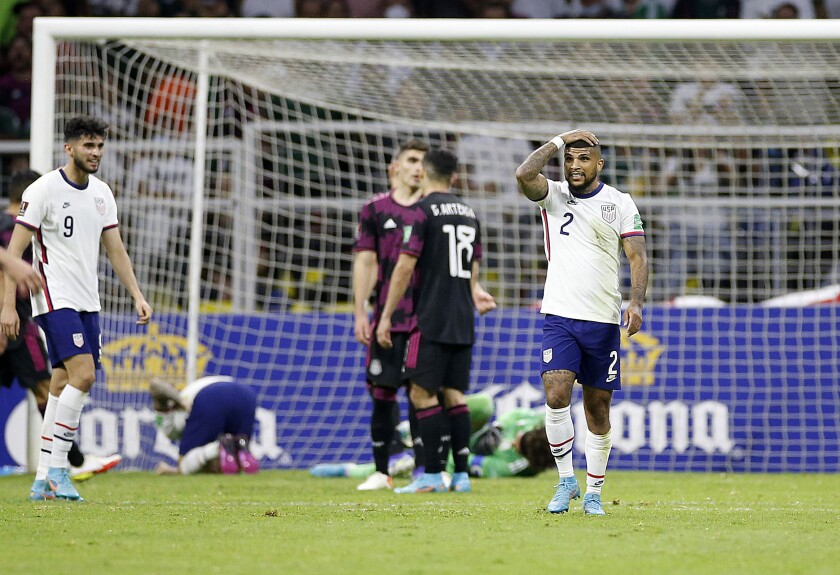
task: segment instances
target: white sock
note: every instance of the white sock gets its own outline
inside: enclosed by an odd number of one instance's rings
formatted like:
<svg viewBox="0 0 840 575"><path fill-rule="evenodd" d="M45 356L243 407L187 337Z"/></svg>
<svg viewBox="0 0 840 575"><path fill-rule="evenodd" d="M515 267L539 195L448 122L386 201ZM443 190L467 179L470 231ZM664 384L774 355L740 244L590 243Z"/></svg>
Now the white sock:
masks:
<svg viewBox="0 0 840 575"><path fill-rule="evenodd" d="M53 431L53 442L50 468L69 468L67 456L78 429L81 412L88 394L68 384L61 393L58 398Z"/></svg>
<svg viewBox="0 0 840 575"><path fill-rule="evenodd" d="M38 465L35 480L45 480L50 466L51 460L53 441L54 425L58 401L58 397L49 393L43 419L41 435L41 444Z"/></svg>
<svg viewBox="0 0 840 575"><path fill-rule="evenodd" d="M218 440L205 445L194 448L182 457L179 463L180 472L185 475L192 474L199 471L211 460L219 457L220 447Z"/></svg>
<svg viewBox="0 0 840 575"><path fill-rule="evenodd" d="M545 412L545 428L551 451L554 457L560 478L570 477L574 475L572 456L572 451L574 440L574 426L570 414L570 406L558 409L553 409L546 405Z"/></svg>
<svg viewBox="0 0 840 575"><path fill-rule="evenodd" d="M603 435L596 435L590 432L587 435L585 446L585 453L587 465L587 493L600 494L604 483L606 469L611 449L611 431Z"/></svg>

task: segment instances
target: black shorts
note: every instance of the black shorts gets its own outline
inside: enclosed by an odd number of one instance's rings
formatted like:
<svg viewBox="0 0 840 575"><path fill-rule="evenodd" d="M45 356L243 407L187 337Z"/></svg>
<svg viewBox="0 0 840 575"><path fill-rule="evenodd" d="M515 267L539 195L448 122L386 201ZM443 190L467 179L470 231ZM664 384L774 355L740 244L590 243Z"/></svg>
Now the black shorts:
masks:
<svg viewBox="0 0 840 575"><path fill-rule="evenodd" d="M408 335L407 333L391 333L393 347L389 349L382 348L374 336L369 347L366 362L366 379L375 386L397 389L404 385L403 370L403 363Z"/></svg>
<svg viewBox="0 0 840 575"><path fill-rule="evenodd" d="M50 379L51 373L47 351L43 340L36 324L30 321L26 321L21 324L21 330L18 336L0 357L0 385L10 388L16 379L23 388L35 390L39 382Z"/></svg>
<svg viewBox="0 0 840 575"><path fill-rule="evenodd" d="M406 352L404 378L418 385L434 395L442 388L450 388L466 393L469 387L473 345L449 344L429 341L423 338L418 330L413 332L409 338Z"/></svg>

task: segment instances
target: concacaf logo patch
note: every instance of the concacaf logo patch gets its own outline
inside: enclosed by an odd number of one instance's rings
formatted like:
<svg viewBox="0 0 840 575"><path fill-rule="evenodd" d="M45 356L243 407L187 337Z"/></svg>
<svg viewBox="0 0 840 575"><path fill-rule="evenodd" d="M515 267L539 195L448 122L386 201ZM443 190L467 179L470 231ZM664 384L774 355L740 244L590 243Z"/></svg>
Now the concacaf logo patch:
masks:
<svg viewBox="0 0 840 575"><path fill-rule="evenodd" d="M410 237L412 229L412 225L408 225L403 227L403 243L407 242Z"/></svg>
<svg viewBox="0 0 840 575"><path fill-rule="evenodd" d="M106 211L106 208L104 199L100 197L95 197L95 201L97 212L101 215L105 215Z"/></svg>
<svg viewBox="0 0 840 575"><path fill-rule="evenodd" d="M22 203L21 201L20 211L19 209L18 217L20 217L24 216L26 211L28 207L28 203L27 201L23 201Z"/></svg>
<svg viewBox="0 0 840 575"><path fill-rule="evenodd" d="M608 223L612 223L615 221L617 213L617 207L613 204L606 204L601 206L602 218Z"/></svg>
<svg viewBox="0 0 840 575"><path fill-rule="evenodd" d="M643 225L641 217L638 213L634 217L634 230L638 230L643 231Z"/></svg>

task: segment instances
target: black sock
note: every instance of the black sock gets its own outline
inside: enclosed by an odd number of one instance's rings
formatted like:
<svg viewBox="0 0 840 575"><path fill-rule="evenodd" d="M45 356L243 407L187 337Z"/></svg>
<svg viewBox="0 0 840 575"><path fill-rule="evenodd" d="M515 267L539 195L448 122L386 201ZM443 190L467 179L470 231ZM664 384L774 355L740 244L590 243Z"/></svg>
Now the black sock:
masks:
<svg viewBox="0 0 840 575"><path fill-rule="evenodd" d="M441 415L441 441L439 453L439 457L442 469L446 469L447 464L452 443L452 425L447 411Z"/></svg>
<svg viewBox="0 0 840 575"><path fill-rule="evenodd" d="M417 417L424 448L424 461L426 473L440 473L442 469L439 456L441 441L442 413L442 409L440 405L435 405L430 407L417 410Z"/></svg>
<svg viewBox="0 0 840 575"><path fill-rule="evenodd" d="M471 421L469 409L466 404L462 404L453 407L448 410L448 417L450 428L452 453L453 451L454 469L456 473L468 471L469 441L471 430Z"/></svg>
<svg viewBox="0 0 840 575"><path fill-rule="evenodd" d="M416 409L411 402L409 402L408 413L408 417L410 432L412 440L415 463L415 468L425 467L424 448L416 413Z"/></svg>
<svg viewBox="0 0 840 575"><path fill-rule="evenodd" d="M387 475L388 473L388 464L391 438L393 433L392 415L395 402L381 399L373 399L373 411L371 419L371 435L373 456L376 470Z"/></svg>
<svg viewBox="0 0 840 575"><path fill-rule="evenodd" d="M79 467L83 464L85 459L84 455L79 448L75 440L71 445L70 450L68 454L68 461L72 467Z"/></svg>

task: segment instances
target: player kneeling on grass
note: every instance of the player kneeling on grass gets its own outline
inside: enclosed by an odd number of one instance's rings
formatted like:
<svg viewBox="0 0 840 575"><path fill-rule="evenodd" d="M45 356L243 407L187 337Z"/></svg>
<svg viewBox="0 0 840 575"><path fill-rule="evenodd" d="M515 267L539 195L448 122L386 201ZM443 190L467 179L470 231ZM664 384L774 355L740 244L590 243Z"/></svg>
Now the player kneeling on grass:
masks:
<svg viewBox="0 0 840 575"><path fill-rule="evenodd" d="M230 474L245 473L257 473L260 464L248 449L255 421L256 399L254 391L248 386L235 382L230 377L211 376L201 378L189 384L180 392L167 382L157 379L151 381L150 390L154 409L157 413L156 424L172 441L179 440L179 462L177 468L161 461L156 471L159 475L190 474L201 472Z"/></svg>

